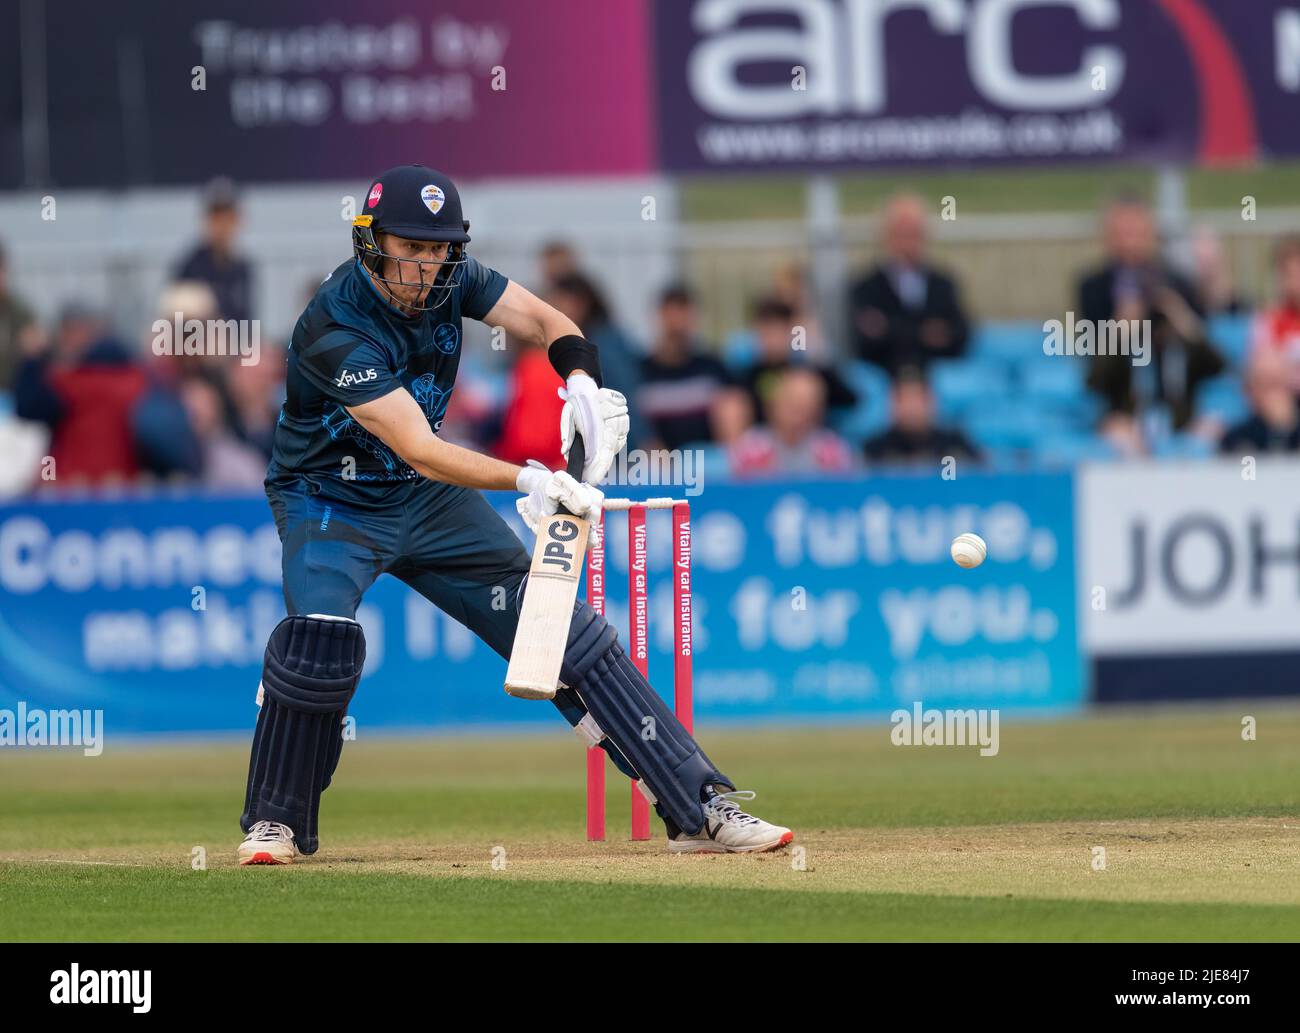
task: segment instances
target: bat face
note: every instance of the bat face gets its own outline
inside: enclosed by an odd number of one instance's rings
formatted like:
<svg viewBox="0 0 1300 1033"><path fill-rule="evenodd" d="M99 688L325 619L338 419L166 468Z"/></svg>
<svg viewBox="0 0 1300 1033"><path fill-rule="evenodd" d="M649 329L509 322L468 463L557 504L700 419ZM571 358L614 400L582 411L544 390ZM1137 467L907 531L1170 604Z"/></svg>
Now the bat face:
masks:
<svg viewBox="0 0 1300 1033"><path fill-rule="evenodd" d="M586 542L587 522L565 514L557 514L541 528L530 574L535 575L577 576L581 568ZM578 551L580 541L582 552Z"/></svg>
<svg viewBox="0 0 1300 1033"><path fill-rule="evenodd" d="M539 526L533 556L505 681L507 694L528 699L552 699L556 693L588 540L589 521L561 511L543 521ZM579 433L571 443L568 459L568 473L576 479L582 478L585 453L584 443Z"/></svg>
<svg viewBox="0 0 1300 1033"><path fill-rule="evenodd" d="M548 518L540 526L505 682L506 693L523 698L550 699L555 695L585 556L589 531L589 521L561 513Z"/></svg>

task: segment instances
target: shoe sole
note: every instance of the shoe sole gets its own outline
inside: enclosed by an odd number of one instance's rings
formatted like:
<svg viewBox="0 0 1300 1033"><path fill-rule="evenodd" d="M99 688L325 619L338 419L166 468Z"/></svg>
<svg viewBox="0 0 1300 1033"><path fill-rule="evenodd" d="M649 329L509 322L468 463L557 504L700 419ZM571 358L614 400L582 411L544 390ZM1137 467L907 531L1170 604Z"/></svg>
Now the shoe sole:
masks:
<svg viewBox="0 0 1300 1033"><path fill-rule="evenodd" d="M670 841L669 848L670 852L676 854L696 853L701 854L756 853L765 852L773 852L792 843L794 836L793 831L787 831L774 843L734 849L718 849L714 841L696 841L699 845L682 846Z"/></svg>
<svg viewBox="0 0 1300 1033"><path fill-rule="evenodd" d="M268 852L263 851L259 851L246 858L241 858L239 862L240 866L259 865L284 865L292 863L291 859L287 858L278 858Z"/></svg>

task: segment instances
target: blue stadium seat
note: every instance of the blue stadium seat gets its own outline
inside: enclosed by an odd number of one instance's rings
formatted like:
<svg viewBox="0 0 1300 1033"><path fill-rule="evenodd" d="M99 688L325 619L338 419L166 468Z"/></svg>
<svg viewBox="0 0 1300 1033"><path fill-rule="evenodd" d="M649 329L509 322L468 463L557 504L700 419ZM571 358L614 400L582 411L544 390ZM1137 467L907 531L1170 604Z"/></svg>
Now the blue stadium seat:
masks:
<svg viewBox="0 0 1300 1033"><path fill-rule="evenodd" d="M1043 356L1043 346L1044 334L1041 323L1019 322L983 324L974 332L969 355L976 358L990 358L1019 366L1034 358Z"/></svg>
<svg viewBox="0 0 1300 1033"><path fill-rule="evenodd" d="M855 359L845 363L842 372L849 386L857 393L859 401L852 411L834 415L830 421L835 430L851 441L858 442L885 429L888 425L890 417L890 378L882 369L864 361Z"/></svg>
<svg viewBox="0 0 1300 1033"><path fill-rule="evenodd" d="M1218 315L1210 318L1207 322L1207 332L1210 340L1236 368L1240 368L1244 363L1248 352L1251 321L1251 316Z"/></svg>
<svg viewBox="0 0 1300 1033"><path fill-rule="evenodd" d="M1045 401L1073 403L1086 396L1087 391L1085 383L1086 363L1071 357L1044 357L1042 361L1026 365L1023 370L1022 384L1026 393Z"/></svg>
<svg viewBox="0 0 1300 1033"><path fill-rule="evenodd" d="M931 367L930 380L933 387L941 420L961 419L967 413L987 405L996 407L1005 404L1013 388L1005 363L972 358L953 362L936 363Z"/></svg>
<svg viewBox="0 0 1300 1033"><path fill-rule="evenodd" d="M989 472L998 473L1020 472L1030 465L1031 455L1026 449L1007 446L996 446L981 448L984 464L983 469Z"/></svg>
<svg viewBox="0 0 1300 1033"><path fill-rule="evenodd" d="M724 447L714 444L706 444L695 446L699 449L701 460L701 468L699 472L704 484L723 482L730 477L730 467L727 451Z"/></svg>
<svg viewBox="0 0 1300 1033"><path fill-rule="evenodd" d="M1101 400L1087 389L1085 381L1087 368L1086 361L1070 357L1045 358L1041 361L1026 364L1021 371L1023 388L1027 399L1040 406L1051 408L1075 422L1080 429L1091 428L1100 414Z"/></svg>
<svg viewBox="0 0 1300 1033"><path fill-rule="evenodd" d="M1216 451L1214 443L1190 434L1174 434L1161 441L1151 451L1155 457L1165 459L1199 459L1214 455Z"/></svg>
<svg viewBox="0 0 1300 1033"><path fill-rule="evenodd" d="M1218 417L1228 427L1247 418L1251 409L1242 389L1241 378L1235 374L1224 374L1203 383L1197 392L1196 407L1197 415Z"/></svg>
<svg viewBox="0 0 1300 1033"><path fill-rule="evenodd" d="M722 346L722 361L730 368L734 370L742 370L754 363L758 353L756 337L752 329L744 328L734 332L726 338Z"/></svg>
<svg viewBox="0 0 1300 1033"><path fill-rule="evenodd" d="M1039 438L1046 432L1052 430L1059 421L1041 410L1021 404L1006 404L978 409L971 412L963 421L964 429L983 447L988 449L1009 448L1033 451Z"/></svg>
<svg viewBox="0 0 1300 1033"><path fill-rule="evenodd" d="M1094 434L1077 431L1054 431L1043 435L1037 443L1035 450L1035 460L1041 466L1052 468L1057 467L1069 467L1085 461L1108 461L1118 458L1117 452L1110 443Z"/></svg>

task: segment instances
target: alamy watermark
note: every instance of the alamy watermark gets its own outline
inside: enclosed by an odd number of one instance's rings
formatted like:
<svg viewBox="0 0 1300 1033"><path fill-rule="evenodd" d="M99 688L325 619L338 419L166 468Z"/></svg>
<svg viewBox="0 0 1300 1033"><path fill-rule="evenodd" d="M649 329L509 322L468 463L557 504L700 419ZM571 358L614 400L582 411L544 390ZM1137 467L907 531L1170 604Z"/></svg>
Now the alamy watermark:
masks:
<svg viewBox="0 0 1300 1033"><path fill-rule="evenodd" d="M1133 366L1146 366L1151 360L1151 321L1147 319L1076 320L1073 311L1066 311L1065 320L1048 320L1043 323L1043 352L1049 356L1123 356L1131 358Z"/></svg>
<svg viewBox="0 0 1300 1033"><path fill-rule="evenodd" d="M86 756L99 756L103 749L103 710L47 710L29 707L25 701L18 701L15 709L0 709L0 747L57 746L80 746Z"/></svg>
<svg viewBox="0 0 1300 1033"><path fill-rule="evenodd" d="M965 746L980 745L980 756L996 756L999 751L999 711L995 709L938 710L934 709L925 710L921 701L916 701L911 710L899 709L891 714L890 720L894 727L890 734L891 742L897 746Z"/></svg>
<svg viewBox="0 0 1300 1033"><path fill-rule="evenodd" d="M682 486L685 496L694 497L702 494L704 484L703 453L697 449L629 449L617 455L605 478L601 482L601 486Z"/></svg>
<svg viewBox="0 0 1300 1033"><path fill-rule="evenodd" d="M151 1011L151 970L111 970L83 969L75 962L66 969L55 969L50 976L51 987L49 997L51 1004L91 1004L132 1005L132 1013L143 1014Z"/></svg>
<svg viewBox="0 0 1300 1033"><path fill-rule="evenodd" d="M150 345L154 355L161 356L238 356L242 366L256 365L260 360L260 319L208 319L186 318L178 311L171 320L157 318L150 328L154 336Z"/></svg>

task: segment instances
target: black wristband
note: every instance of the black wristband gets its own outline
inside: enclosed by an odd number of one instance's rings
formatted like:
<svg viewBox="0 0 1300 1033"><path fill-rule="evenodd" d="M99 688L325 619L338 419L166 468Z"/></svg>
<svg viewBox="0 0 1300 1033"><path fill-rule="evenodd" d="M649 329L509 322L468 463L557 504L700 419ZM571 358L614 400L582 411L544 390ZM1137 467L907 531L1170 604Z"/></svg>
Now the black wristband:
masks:
<svg viewBox="0 0 1300 1033"><path fill-rule="evenodd" d="M603 386L598 351L594 344L577 335L566 335L551 343L548 350L548 357L553 367L560 376L566 380L575 370L580 369L589 374L595 381L598 387Z"/></svg>

